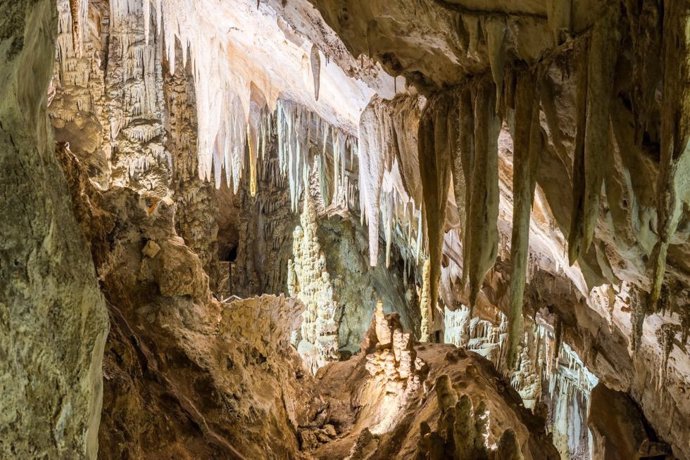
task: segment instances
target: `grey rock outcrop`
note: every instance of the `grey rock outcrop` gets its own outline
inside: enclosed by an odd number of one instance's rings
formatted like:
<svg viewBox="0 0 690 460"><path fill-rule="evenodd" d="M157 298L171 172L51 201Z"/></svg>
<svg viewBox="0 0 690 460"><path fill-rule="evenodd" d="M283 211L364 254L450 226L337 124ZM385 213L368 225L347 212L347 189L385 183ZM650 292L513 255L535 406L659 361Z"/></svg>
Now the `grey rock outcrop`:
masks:
<svg viewBox="0 0 690 460"><path fill-rule="evenodd" d="M65 179L56 160L53 137L46 110L47 92L54 60L56 29L56 6L53 0L3 2L0 26L0 144L0 293L0 458L96 458L102 398L102 370L103 350L108 330L108 318L87 243L75 219Z"/></svg>

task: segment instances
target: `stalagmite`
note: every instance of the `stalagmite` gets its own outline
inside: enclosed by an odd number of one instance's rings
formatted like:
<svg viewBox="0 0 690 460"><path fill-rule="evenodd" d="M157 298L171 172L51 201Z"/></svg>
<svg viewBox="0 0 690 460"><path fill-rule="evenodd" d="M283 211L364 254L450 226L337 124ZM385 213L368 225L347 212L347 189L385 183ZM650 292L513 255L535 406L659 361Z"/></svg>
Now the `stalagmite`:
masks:
<svg viewBox="0 0 690 460"><path fill-rule="evenodd" d="M486 460L490 458L501 460L508 458L512 459L518 457L503 457L499 446L499 451L489 451L488 446L489 432L489 416L488 405L484 400L480 400L475 409L471 399L467 394L459 395L456 387L446 373L436 377L435 390L440 414L436 431L432 431L426 422L421 423L420 430L422 439L418 446L417 459L443 459L450 458L458 460ZM508 435L504 433L503 438L515 444L517 440L514 433Z"/></svg>
<svg viewBox="0 0 690 460"><path fill-rule="evenodd" d="M310 56L310 61L313 78L314 90L314 97L317 102L319 98L320 86L321 62L318 46L312 45Z"/></svg>
<svg viewBox="0 0 690 460"><path fill-rule="evenodd" d="M596 22L593 29L588 60L587 113L584 158L584 180L585 184L583 213L584 225L583 233L584 237L582 250L587 251L592 242L599 213L600 196L607 163L606 158L609 154L610 110L614 87L614 77L620 39L618 29L618 10L617 6Z"/></svg>
<svg viewBox="0 0 690 460"><path fill-rule="evenodd" d="M494 110L495 91L494 86L490 81L484 80L478 84L474 102L475 141L474 160L472 171L472 193L470 203L470 212L467 231L470 235L469 260L470 308L474 307L485 275L496 259L498 247L498 231L497 226L499 197L498 182L498 162L497 141L500 128L500 120L496 116Z"/></svg>
<svg viewBox="0 0 690 460"><path fill-rule="evenodd" d="M473 415L473 406L470 398L466 395L462 395L455 406L454 412L453 436L456 452L456 457L460 460L472 460L482 458L474 454L475 441L475 423Z"/></svg>
<svg viewBox="0 0 690 460"><path fill-rule="evenodd" d="M507 362L510 369L515 367L519 342L523 335L523 298L526 276L529 237L530 215L536 182L536 168L538 164L541 133L540 134L538 93L535 89L535 77L528 73L518 76L516 91L516 102L513 165L513 221L511 247L511 256L512 270L510 284L510 307L508 316L509 326Z"/></svg>
<svg viewBox="0 0 690 460"><path fill-rule="evenodd" d="M523 456L521 452L515 432L511 429L509 429L504 432L499 441L497 453L497 458L503 460L523 460Z"/></svg>
<svg viewBox="0 0 690 460"><path fill-rule="evenodd" d="M587 56L589 52L589 40L584 40L581 46L581 52L585 54L581 59L578 71L576 95L576 103L577 119L573 169L572 211L568 239L568 254L569 262L572 266L579 257L582 249L584 234L584 214L585 174L585 135L587 115L588 96L587 92L588 82Z"/></svg>
<svg viewBox="0 0 690 460"><path fill-rule="evenodd" d="M438 288L441 271L441 263L446 205L450 183L450 173L452 153L456 147L458 128L458 113L454 97L445 96L429 102L422 116L419 127L419 159L420 173L423 190L424 211L429 249L430 277L429 289L430 315L430 320L433 321L435 308L438 301Z"/></svg>
<svg viewBox="0 0 690 460"><path fill-rule="evenodd" d="M690 74L688 31L690 24L690 7L686 2L668 1L664 1L664 35L663 39L664 81L661 112L661 134L660 167L657 185L658 241L653 250L650 263L653 268L652 279L652 286L649 298L649 309L655 312L660 295L666 269L666 260L669 243L677 228L681 215L681 201L690 189L687 177L690 173L690 93L688 85Z"/></svg>
<svg viewBox="0 0 690 460"><path fill-rule="evenodd" d="M474 411L475 424L474 449L475 452L481 452L485 451L488 444L489 432L489 411L485 401L481 400Z"/></svg>
<svg viewBox="0 0 690 460"><path fill-rule="evenodd" d="M293 259L289 260L288 285L290 294L300 299L305 305L301 327L301 339L298 345L298 351L306 362L308 368L314 373L326 363L338 359L338 325L335 317L338 306L333 297L333 287L326 265L326 261L316 234L317 228L317 216L313 201L307 190L303 205L303 211L300 217L300 224L295 229L293 235Z"/></svg>
<svg viewBox="0 0 690 460"><path fill-rule="evenodd" d="M430 324L431 310L436 307L432 305L429 292L430 290L430 261L428 258L424 261L422 273L422 289L419 297L421 318L420 331L420 343L429 342L430 338Z"/></svg>

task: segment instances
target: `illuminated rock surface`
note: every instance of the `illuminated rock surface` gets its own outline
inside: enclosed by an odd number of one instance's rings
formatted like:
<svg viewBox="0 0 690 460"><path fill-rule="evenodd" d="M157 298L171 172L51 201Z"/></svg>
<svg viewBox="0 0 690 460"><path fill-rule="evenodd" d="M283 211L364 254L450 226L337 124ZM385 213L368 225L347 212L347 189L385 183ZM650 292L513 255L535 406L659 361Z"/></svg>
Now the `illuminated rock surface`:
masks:
<svg viewBox="0 0 690 460"><path fill-rule="evenodd" d="M0 458L577 458L690 458L690 212L690 58L690 3L686 0L428 0L391 2L383 0L19 0L0 5L0 163L0 241Z"/></svg>

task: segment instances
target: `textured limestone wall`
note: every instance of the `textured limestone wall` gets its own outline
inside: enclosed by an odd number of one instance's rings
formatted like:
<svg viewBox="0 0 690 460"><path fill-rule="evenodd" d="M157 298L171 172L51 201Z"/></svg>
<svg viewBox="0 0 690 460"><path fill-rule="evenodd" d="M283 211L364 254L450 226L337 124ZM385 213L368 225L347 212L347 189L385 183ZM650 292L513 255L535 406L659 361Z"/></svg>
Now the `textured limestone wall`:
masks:
<svg viewBox="0 0 690 460"><path fill-rule="evenodd" d="M90 178L104 190L114 186L124 186L160 197L171 196L179 203L176 225L181 236L201 257L215 292L219 275L217 256L217 204L212 185L198 178L196 101L191 66L177 65L173 74L162 56L162 37L153 33L147 43L145 35L145 21L141 2L133 2L127 14L112 18L111 3L97 0L88 3L88 23L80 45L73 34L70 2L59 0L58 4L58 52L49 94L49 110L57 141L68 143L71 151L87 166ZM177 43L176 51L179 63L183 61L181 45Z"/></svg>
<svg viewBox="0 0 690 460"><path fill-rule="evenodd" d="M57 19L56 6L52 0L4 2L0 22L0 77L3 82L0 92L0 211L3 217L0 224L0 403L0 458L96 458L103 386L102 381L103 348L108 330L108 319L87 244L74 217L71 200L64 177L56 160L52 132L47 115L47 92L54 60Z"/></svg>
<svg viewBox="0 0 690 460"><path fill-rule="evenodd" d="M164 80L163 91L165 102L160 108L165 112L166 148L171 154L172 163L171 192L176 203L175 225L178 233L186 243L201 258L205 271L209 276L212 292L220 292L221 271L218 259L218 221L219 211L217 195L212 183L200 179L198 175L198 166L196 104L191 66L176 65L174 74L169 73L169 66L164 62L163 69ZM182 53L180 46L176 46L177 62L182 62Z"/></svg>

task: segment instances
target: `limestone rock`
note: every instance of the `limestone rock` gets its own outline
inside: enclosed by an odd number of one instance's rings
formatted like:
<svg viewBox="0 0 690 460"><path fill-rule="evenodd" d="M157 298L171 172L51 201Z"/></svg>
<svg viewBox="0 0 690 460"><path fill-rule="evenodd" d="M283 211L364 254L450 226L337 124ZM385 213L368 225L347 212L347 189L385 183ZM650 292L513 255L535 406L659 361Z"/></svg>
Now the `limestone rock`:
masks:
<svg viewBox="0 0 690 460"><path fill-rule="evenodd" d="M96 458L103 389L102 371L103 351L109 326L104 298L100 291L87 242L76 219L66 179L58 164L51 130L46 113L47 92L54 59L57 23L56 3L50 0L30 1L20 0L3 4L0 25L0 115L0 216L0 397L0 458Z"/></svg>
<svg viewBox="0 0 690 460"><path fill-rule="evenodd" d="M149 240L146 244L142 250L142 253L147 257L151 258L155 258L158 254L160 252L161 248L155 241L151 240Z"/></svg>

